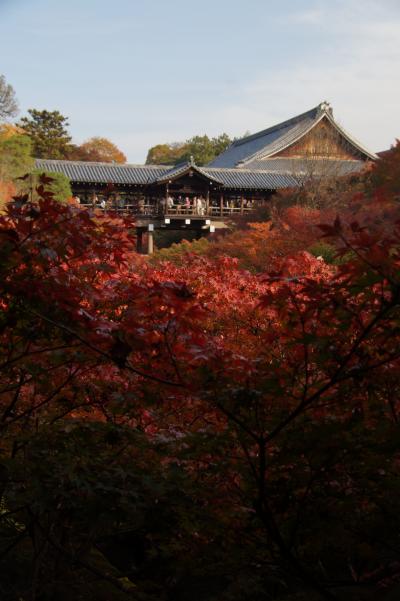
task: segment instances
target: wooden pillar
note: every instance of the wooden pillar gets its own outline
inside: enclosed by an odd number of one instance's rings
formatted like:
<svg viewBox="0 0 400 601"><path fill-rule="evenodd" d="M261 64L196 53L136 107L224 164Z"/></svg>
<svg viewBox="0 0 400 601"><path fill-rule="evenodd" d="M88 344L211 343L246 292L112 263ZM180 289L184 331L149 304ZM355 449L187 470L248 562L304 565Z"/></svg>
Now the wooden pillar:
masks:
<svg viewBox="0 0 400 601"><path fill-rule="evenodd" d="M147 242L147 254L152 255L154 251L154 243L153 236L154 232L149 230L147 233L148 237Z"/></svg>
<svg viewBox="0 0 400 601"><path fill-rule="evenodd" d="M143 249L143 231L141 230L137 230L136 233L136 247L137 253L142 253Z"/></svg>
<svg viewBox="0 0 400 601"><path fill-rule="evenodd" d="M220 199L220 215L222 218L223 214L224 198L223 192L222 194L221 192Z"/></svg>
<svg viewBox="0 0 400 601"><path fill-rule="evenodd" d="M241 196L241 201L240 210L240 214L243 215L244 202L244 198L242 194Z"/></svg>
<svg viewBox="0 0 400 601"><path fill-rule="evenodd" d="M168 212L168 206L169 188L168 183L166 183L166 191L164 205L164 213L167 214Z"/></svg>
<svg viewBox="0 0 400 601"><path fill-rule="evenodd" d="M209 188L208 187L206 194L206 207L205 214L207 215L209 214L209 210L210 198Z"/></svg>

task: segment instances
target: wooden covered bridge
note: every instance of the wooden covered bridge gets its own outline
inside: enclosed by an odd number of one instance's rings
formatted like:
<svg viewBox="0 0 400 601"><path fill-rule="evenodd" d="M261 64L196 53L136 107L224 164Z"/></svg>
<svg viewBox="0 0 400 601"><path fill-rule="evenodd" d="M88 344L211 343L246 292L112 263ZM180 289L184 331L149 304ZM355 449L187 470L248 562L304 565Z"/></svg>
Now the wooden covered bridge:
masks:
<svg viewBox="0 0 400 601"><path fill-rule="evenodd" d="M276 190L301 186L312 176L335 177L361 172L367 162L377 158L352 137L335 121L330 105L324 102L313 109L272 127L236 141L207 166L198 166L192 160L176 166L160 165L136 165L37 159L36 168L49 172L61 172L69 178L73 192L83 206L94 207L132 213L137 216L137 228L139 244L144 230L149 232L149 253L152 249L152 232L156 229L193 229L201 236L218 228L226 227L224 219L251 212L259 206L267 203Z"/></svg>

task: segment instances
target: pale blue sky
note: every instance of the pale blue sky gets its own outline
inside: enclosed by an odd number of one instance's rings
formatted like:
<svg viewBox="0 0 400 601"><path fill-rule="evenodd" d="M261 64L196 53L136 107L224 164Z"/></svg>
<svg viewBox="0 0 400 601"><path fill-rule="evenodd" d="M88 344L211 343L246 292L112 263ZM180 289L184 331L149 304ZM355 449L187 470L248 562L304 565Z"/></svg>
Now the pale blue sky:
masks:
<svg viewBox="0 0 400 601"><path fill-rule="evenodd" d="M125 152L130 162L144 162L148 148L157 143L179 141L197 134L217 135L225 131L231 135L239 135L248 130L254 132L309 109L326 99L332 103L336 117L347 130L374 151L388 147L400 133L400 0L199 0L195 2L186 0L0 0L0 71L15 88L22 114L29 108L59 110L69 118L71 135L77 143L96 135L108 137Z"/></svg>

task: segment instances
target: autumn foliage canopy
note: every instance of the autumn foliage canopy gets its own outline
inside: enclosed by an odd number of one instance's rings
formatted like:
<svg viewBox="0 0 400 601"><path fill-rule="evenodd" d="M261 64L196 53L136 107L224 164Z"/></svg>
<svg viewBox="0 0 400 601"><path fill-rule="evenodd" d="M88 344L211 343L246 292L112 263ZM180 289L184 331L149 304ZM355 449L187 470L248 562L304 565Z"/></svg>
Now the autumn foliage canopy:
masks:
<svg viewBox="0 0 400 601"><path fill-rule="evenodd" d="M244 269L238 258L219 252L216 257L187 254L185 261L149 263L134 252L133 222L54 202L45 176L38 185L38 202L16 197L1 217L0 412L1 446L0 475L0 588L3 599L199 600L389 599L400 578L398 546L399 508L400 210L388 191L355 198L341 215L313 213L312 223L297 222L300 210L292 210L279 231L291 232L286 244L270 225L253 227L252 232L268 242L264 268ZM314 239L333 247L336 259L329 263L307 251Z"/></svg>

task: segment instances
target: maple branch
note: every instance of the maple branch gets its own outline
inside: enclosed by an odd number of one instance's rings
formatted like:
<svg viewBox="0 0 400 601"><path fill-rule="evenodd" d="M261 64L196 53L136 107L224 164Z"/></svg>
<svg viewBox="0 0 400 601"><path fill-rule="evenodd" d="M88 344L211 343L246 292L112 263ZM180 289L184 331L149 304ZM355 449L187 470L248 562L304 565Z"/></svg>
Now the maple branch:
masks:
<svg viewBox="0 0 400 601"><path fill-rule="evenodd" d="M306 399L309 386L309 349L307 342L305 341L306 333L306 327L304 317L292 289L290 289L290 293L291 299L297 311L300 320L302 331L303 339L304 361L304 369L305 375L304 379L302 399L303 401Z"/></svg>
<svg viewBox="0 0 400 601"><path fill-rule="evenodd" d="M10 415L18 401L21 389L24 386L25 382L25 378L26 374L22 373L19 377L19 381L17 385L16 386L16 390L10 403L9 404L5 409L3 413L0 422L4 422L9 415Z"/></svg>
<svg viewBox="0 0 400 601"><path fill-rule="evenodd" d="M385 274L380 270L378 265L375 265L367 260L359 250L350 244L350 242L340 233L339 237L348 249L352 251L360 260L374 271L378 273L381 277L387 279L393 287L397 287L399 284L391 279L387 274Z"/></svg>
<svg viewBox="0 0 400 601"><path fill-rule="evenodd" d="M2 561L12 549L18 545L22 540L28 536L28 531L25 527L24 530L18 534L18 535L0 554L0 561Z"/></svg>
<svg viewBox="0 0 400 601"><path fill-rule="evenodd" d="M169 342L168 336L171 323L170 319L164 331L164 339L167 350L176 375L179 381L179 382L183 384L183 379L181 375L178 363L175 356L172 351L171 346Z"/></svg>
<svg viewBox="0 0 400 601"><path fill-rule="evenodd" d="M56 541L53 538L47 531L46 533L40 523L36 519L35 523L52 547L69 559L72 564L77 564L102 580L108 582L117 589L133 598L133 594L131 590L127 590L127 587L122 584L119 579L111 575L100 570L99 569L83 559L68 551ZM132 587L136 587L135 586L132 582Z"/></svg>
<svg viewBox="0 0 400 601"><path fill-rule="evenodd" d="M68 216L68 217L52 223L47 226L40 229L32 230L19 242L18 246L23 246L27 240L34 237L47 231L51 231L52 229L56 228L61 225L65 224L73 220L77 216L74 214ZM31 220L32 225L35 223Z"/></svg>
<svg viewBox="0 0 400 601"><path fill-rule="evenodd" d="M308 398L303 398L296 408L279 424L267 435L266 442L270 442L287 426L294 420L310 405L323 394L339 382L351 378L355 374L347 374L340 379L341 374L352 358L355 352L361 344L379 322L394 308L399 305L396 297L392 302L378 312L355 341L352 347L344 359L340 363L338 369L328 382L316 391Z"/></svg>
<svg viewBox="0 0 400 601"><path fill-rule="evenodd" d="M49 347L41 349L38 349L34 351L27 351L23 353L0 364L0 370L20 360L20 359L34 355L66 349L72 349L77 348L81 345L77 344L78 345L61 345L54 347Z"/></svg>
<svg viewBox="0 0 400 601"><path fill-rule="evenodd" d="M257 471L248 449L240 437L239 438L239 442L242 449L245 455L248 464L255 480L257 483L258 475Z"/></svg>
<svg viewBox="0 0 400 601"><path fill-rule="evenodd" d="M250 437L258 443L261 438L256 434L249 428L247 426L244 422L233 413L229 410L224 407L220 402L215 402L215 406L219 408L225 416L226 415L233 422L242 430L247 433Z"/></svg>
<svg viewBox="0 0 400 601"><path fill-rule="evenodd" d="M52 319L38 312L28 309L27 311L32 314L55 326L55 327L68 333L84 344L88 348L89 348L99 355L102 356L114 364L115 362L110 354L100 349L81 336L81 335L67 326ZM175 387L183 387L183 383L169 381L154 375L145 373L129 365L125 365L124 368L131 372L144 378L149 379L162 384Z"/></svg>
<svg viewBox="0 0 400 601"><path fill-rule="evenodd" d="M337 597L322 585L299 561L293 554L288 547L282 536L273 514L265 497L259 498L256 504L256 512L268 533L277 546L281 554L296 575L307 585L320 594L321 597L327 601L337 601Z"/></svg>
<svg viewBox="0 0 400 601"><path fill-rule="evenodd" d="M6 428L11 424L35 412L42 407L50 402L76 375L80 370L80 366L74 369L63 382L59 384L53 392L39 403L36 405L30 407L24 411L6 422L4 426Z"/></svg>
<svg viewBox="0 0 400 601"><path fill-rule="evenodd" d="M71 363L71 359L61 364L55 365L49 366L51 367L46 367L45 372L46 374L52 371L57 370L63 367L67 366ZM19 387L19 384L14 384L0 390L0 395L10 392L14 390ZM24 383L25 385L30 383L34 381L37 377L36 373L35 376L33 375L26 379Z"/></svg>

